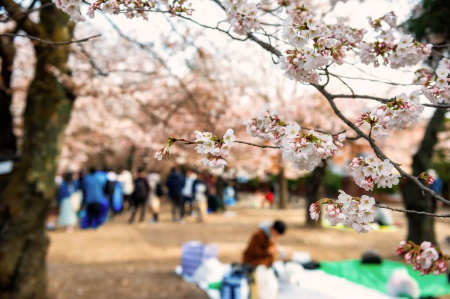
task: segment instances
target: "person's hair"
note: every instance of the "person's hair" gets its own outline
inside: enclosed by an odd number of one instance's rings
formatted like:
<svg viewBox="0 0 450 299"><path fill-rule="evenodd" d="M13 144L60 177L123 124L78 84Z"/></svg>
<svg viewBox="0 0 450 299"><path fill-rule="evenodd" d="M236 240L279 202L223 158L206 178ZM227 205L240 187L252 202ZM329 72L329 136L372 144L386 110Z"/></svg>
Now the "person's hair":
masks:
<svg viewBox="0 0 450 299"><path fill-rule="evenodd" d="M65 172L67 173L64 173L63 177L64 181L68 182L72 182L73 178L73 173L69 172Z"/></svg>
<svg viewBox="0 0 450 299"><path fill-rule="evenodd" d="M285 232L287 228L285 223L284 222L280 220L275 220L272 226L273 228L278 234L283 235Z"/></svg>
<svg viewBox="0 0 450 299"><path fill-rule="evenodd" d="M145 169L143 168L145 167L139 167L138 169L138 173L143 173Z"/></svg>
<svg viewBox="0 0 450 299"><path fill-rule="evenodd" d="M90 167L89 169L89 173L94 174L96 172L96 168L94 167Z"/></svg>

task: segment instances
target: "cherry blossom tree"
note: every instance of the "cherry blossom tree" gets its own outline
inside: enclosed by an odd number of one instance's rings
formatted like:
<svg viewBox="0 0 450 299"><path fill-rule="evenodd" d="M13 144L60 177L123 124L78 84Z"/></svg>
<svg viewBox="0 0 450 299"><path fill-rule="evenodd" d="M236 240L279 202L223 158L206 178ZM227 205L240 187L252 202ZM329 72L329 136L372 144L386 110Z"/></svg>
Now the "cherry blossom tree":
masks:
<svg viewBox="0 0 450 299"><path fill-rule="evenodd" d="M215 1L226 13L226 19L230 25L229 29L222 29L219 22L215 27L203 24L189 17L192 12L191 6L185 1L151 3L138 8L119 1L103 3L98 1L90 6L89 11L91 18L98 9L108 13L125 11L129 17L134 17L137 10L139 16L147 18L146 12L169 13L207 28L220 31L235 39L252 40L278 58L282 69L288 78L314 87L325 97L336 115L357 134L353 139L363 138L368 141L375 154L366 158L357 157L351 162L352 173L357 184L366 190L372 190L375 185L384 188L398 184L401 176L407 179L424 193L445 203L450 203L421 182L432 183L432 178L422 175L411 175L404 171L398 163L393 163L377 145L377 141L389 137L392 130L404 130L417 121L426 106L442 109L449 109L447 97L449 68L448 58L441 60L435 72L422 72L419 79L423 87L411 93L400 93L388 99L367 95L355 94L352 88L341 78L333 73L336 68L352 57L345 52L352 50L356 52L361 63L377 67L381 64L394 68L411 67L426 59L431 54L432 44L421 44L412 37L397 30L396 16L392 11L377 19L368 19L376 37L367 35L364 29L351 28L343 22L330 23L320 18L314 9L293 1L268 2L260 5L245 1ZM226 166L230 148L236 143L281 149L284 158L300 169L311 170L318 166L321 161L334 155L346 137L340 132L329 133L318 130L305 129L297 123L287 123L276 113L267 110L245 122L249 135L274 142L273 146L251 144L245 141L233 140L231 129L223 136L215 135L210 132L197 132L195 140L171 137L165 146L154 155L159 160L169 157L171 147L177 142L197 145L197 152L206 156L202 160L204 164L214 168ZM368 232L372 228L368 225L373 219L372 209L376 200L365 195L356 197L342 193L338 200L324 199L312 205L310 210L313 218L317 218L322 206L326 207L325 216L333 225L344 223L360 232ZM376 109L362 113L355 122L350 121L337 107L335 99L364 98L382 102ZM350 94L333 94L327 88L333 76L349 88ZM420 211L401 210L409 215L426 215L432 217L448 217ZM281 38L277 31L269 33L269 26L282 26ZM284 17L283 24L277 24L272 17L278 14ZM434 265L441 254L431 263L425 263L427 269ZM423 103L419 97L423 94L431 103ZM284 55L276 46L285 47ZM438 272L443 271L443 267L437 267ZM263 38L255 37L262 32ZM395 169L400 175L391 173ZM274 39L279 45L272 45ZM229 33L232 28L235 34Z"/></svg>
<svg viewBox="0 0 450 299"><path fill-rule="evenodd" d="M412 72L417 65L428 58L432 50L433 44L423 44L398 29L396 15L389 12L379 18L369 20L370 34L363 28L352 28L345 19L329 19L327 14L339 1L319 5L294 1L279 1L213 0L194 3L184 0L169 0L132 2L121 0L99 0L89 3L85 14L84 2L76 0L41 1L36 20L29 16L36 3L25 9L11 0L4 0L2 4L6 11L6 19L14 21L13 29L2 34L2 77L7 91L10 86L11 67L15 54L11 40L19 35L32 40L36 58L35 74L27 93L20 160L16 163L3 191L0 215L0 295L9 298L43 297L45 292L45 257L47 239L43 228L46 214L51 201L62 136L75 100L77 83L69 67L70 44L84 42L90 38L73 40L74 22L82 22L89 16L123 14L128 18L148 19L157 14L170 16L237 41L253 43L268 52L267 61L274 61L288 79L317 91L343 125L325 128L311 127L303 120L269 109L247 115L244 127L248 134L263 141L242 141L235 124L214 116L215 121L196 128L185 126L186 130L196 131L193 138L191 133L168 132L167 142L154 155L159 160L167 158L178 148L176 144L192 145L200 156L198 160L208 167L221 168L229 164L237 146L251 146L280 151L283 159L298 169L312 171L324 160L332 157L350 140L365 140L374 151L371 157L356 157L351 161L352 174L357 184L366 190L395 185L404 180L416 186L423 194L447 204L448 200L437 194L426 185L433 179L414 170L412 175L388 157L378 144L393 134L393 130L402 131L413 126L419 119L426 106L445 111L449 108L448 85L449 63L447 58L442 58L436 70L419 72L420 88L393 93L387 98L358 92L347 82L351 79L337 73L347 65L363 64L375 67L404 68ZM333 225L343 223L361 233L369 233L375 199L367 195L353 196L342 191L337 199L327 198L315 202L310 208L311 217L316 220L321 212ZM183 92L175 95L176 101L164 109L164 113L201 110L203 105L210 105L206 110L220 110L223 101L202 101L200 106L192 94L195 89L204 97L211 95L210 80L197 85L198 76L186 81L168 68L164 60L155 54L151 46L138 41L132 41L140 48L148 51L171 78L170 84ZM447 258L436 246L426 242L418 245L411 242L401 242L397 252L424 274L444 272ZM16 148L10 111L2 107L1 116L5 115L5 136L9 136L2 145L1 155L15 155ZM214 24L205 23L195 15L196 8L211 3L223 13ZM367 111L360 111L357 117L346 116L341 106L343 101L349 106L362 99L374 101L378 105ZM105 70L84 46L80 46L81 53L97 75L104 75ZM157 106L158 101L150 101L134 94L131 102L134 109ZM450 217L412 209L396 209L382 205L377 206L409 214L433 217ZM139 121L123 121L111 130L133 130ZM96 108L92 117L115 117ZM154 143L152 135L141 134L136 139ZM3 102L10 106L11 96L7 92L0 95ZM133 40L115 26L119 36L127 40ZM385 78L381 82L396 85ZM222 115L231 115L224 109ZM100 105L110 105L106 100ZM75 129L69 134L77 134Z"/></svg>
<svg viewBox="0 0 450 299"><path fill-rule="evenodd" d="M69 118L75 96L70 86L66 84L65 78L70 75L67 66L74 25L67 16L48 1L41 1L38 19L31 20L28 15L30 10L34 10L35 0L24 10L15 1L2 1L2 6L13 23L12 28L2 35L2 45L9 47L11 51L2 53L2 82L7 92L1 110L10 109L10 79L14 71L13 65L14 51L11 47L15 46L12 39L19 35L28 36L35 41L33 48L36 54L35 76L28 89L26 109L24 114L23 141L19 160L15 164L13 172L9 175L1 193L0 216L0 295L5 298L20 298L43 297L46 289L46 272L45 261L48 239L44 230L46 214L53 199L53 188L62 135ZM2 142L2 154L16 156L14 140L10 137L8 142ZM4 127L11 134L12 122ZM6 111L6 121L11 122L11 116Z"/></svg>

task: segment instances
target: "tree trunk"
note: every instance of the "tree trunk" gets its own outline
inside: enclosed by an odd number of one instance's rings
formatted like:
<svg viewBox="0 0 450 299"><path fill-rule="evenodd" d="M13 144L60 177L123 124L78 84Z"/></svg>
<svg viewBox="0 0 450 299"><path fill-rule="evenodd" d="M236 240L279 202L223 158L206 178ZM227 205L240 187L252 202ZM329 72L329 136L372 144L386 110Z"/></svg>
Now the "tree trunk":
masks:
<svg viewBox="0 0 450 299"><path fill-rule="evenodd" d="M61 146L61 140L73 106L74 96L52 69L56 68L61 74L68 74L67 65L70 50L70 46L64 46L54 47L43 44L36 44L35 48L37 60L35 77L29 88L24 116L24 123L23 146L20 160L16 163L7 186L1 195L0 208L0 298L14 299L29 298L45 298L46 286L46 267L45 262L47 247L49 242L45 232L45 221L50 205L55 199L54 182ZM68 16L52 6L41 9L40 14L40 23L36 24L41 39L56 41L67 41L72 38L73 30L73 24L68 20ZM40 1L43 5L49 1Z"/></svg>
<svg viewBox="0 0 450 299"><path fill-rule="evenodd" d="M429 166L435 144L437 143L437 133L441 130L446 111L438 108L429 122L427 127L419 149L413 157L412 170L414 176L419 176L419 174L427 170ZM436 244L436 240L434 228L434 218L426 216L414 214L407 214L408 224L408 233L407 240L410 240L416 243L420 243L423 241L429 241ZM421 190L411 181L406 181L401 187L401 189L406 209L433 213L433 200L430 196L423 194Z"/></svg>
<svg viewBox="0 0 450 299"><path fill-rule="evenodd" d="M306 193L306 225L309 227L321 227L321 215L318 221L311 219L309 211L309 207L315 202L319 200L320 193L319 191L321 187L326 173L327 161L323 160L313 171L310 178L309 177Z"/></svg>
<svg viewBox="0 0 450 299"><path fill-rule="evenodd" d="M10 160L15 158L17 149L16 140L13 130L13 121L12 114L10 109L12 100L11 80L13 69L13 63L15 55L15 49L11 37L4 37L0 39L1 74L0 89L0 161Z"/></svg>
<svg viewBox="0 0 450 299"><path fill-rule="evenodd" d="M284 173L284 168L282 165L278 176L279 193L280 199L279 197L278 208L281 209L287 209L288 205L289 198L288 187L287 181Z"/></svg>

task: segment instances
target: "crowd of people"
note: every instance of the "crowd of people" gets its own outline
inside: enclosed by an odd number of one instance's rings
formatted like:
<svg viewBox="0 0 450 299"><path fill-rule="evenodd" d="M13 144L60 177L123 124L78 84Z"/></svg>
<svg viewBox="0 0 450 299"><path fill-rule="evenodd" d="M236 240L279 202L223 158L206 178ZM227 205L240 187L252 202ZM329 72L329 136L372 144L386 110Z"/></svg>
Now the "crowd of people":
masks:
<svg viewBox="0 0 450 299"><path fill-rule="evenodd" d="M66 173L57 179L58 214L56 223L58 227L64 228L68 231L72 231L79 221L81 228L96 228L108 220L113 220L116 215L125 212L130 213L128 223L134 223L137 217L139 222L145 222L147 211L151 211L152 217L148 222L153 223L158 223L161 209L161 200L166 197L171 204L172 222L184 222L186 216L196 216L198 222L204 221L208 212L214 212L222 208L224 203L220 196L230 199L230 195L235 201L236 190L230 186L222 178L204 173L198 173L191 169L187 169L184 173L176 167L172 168L165 182L162 181L160 174L154 171L147 172L144 168L139 168L134 176L128 169L122 169L118 174L110 170L102 171L91 167L87 173ZM55 221L50 220L47 226L50 230L56 227Z"/></svg>

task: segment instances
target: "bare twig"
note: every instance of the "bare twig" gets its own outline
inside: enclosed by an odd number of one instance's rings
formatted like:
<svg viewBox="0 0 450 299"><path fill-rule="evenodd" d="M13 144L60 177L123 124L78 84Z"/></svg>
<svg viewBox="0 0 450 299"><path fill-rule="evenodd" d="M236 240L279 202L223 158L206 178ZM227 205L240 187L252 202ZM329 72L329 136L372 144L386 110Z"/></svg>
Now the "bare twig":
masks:
<svg viewBox="0 0 450 299"><path fill-rule="evenodd" d="M248 142L236 140L235 142L234 140L234 142L242 144L244 144L256 147L264 148L281 149L281 146L277 146L263 145L256 144Z"/></svg>
<svg viewBox="0 0 450 299"><path fill-rule="evenodd" d="M338 74L330 73L330 75L337 76L343 78L354 80L361 80L366 81L379 83L391 85L400 86L411 86L420 85L418 84L414 84L408 83L410 84L404 83L399 83L387 81L385 81L374 79L358 77L352 77Z"/></svg>
<svg viewBox="0 0 450 299"><path fill-rule="evenodd" d="M16 37L23 37L27 38L31 40L34 40L41 43L53 46L58 46L72 44L77 43L81 43L89 41L91 39L96 38L101 36L101 34L99 34L80 39L76 40L60 42L50 41L39 38L40 37L33 36L26 34L15 34L3 33L5 34L0 34L0 38L1 36Z"/></svg>
<svg viewBox="0 0 450 299"><path fill-rule="evenodd" d="M332 99L339 98L350 98L357 99L355 98L363 99L367 99L374 100L380 102L384 104L390 101L389 99L386 99L378 97L366 95L353 95L355 94L350 95L339 94L335 95L331 95ZM437 104L421 103L421 105L428 107L438 108L443 109L450 109L450 105L442 104Z"/></svg>
<svg viewBox="0 0 450 299"><path fill-rule="evenodd" d="M374 206L376 206L380 208L386 209L398 212L410 214L415 214L424 215L432 217L441 218L450 218L450 214L435 214L426 212L422 212L413 210L410 210L398 208L394 208L384 205L378 204L374 204Z"/></svg>

